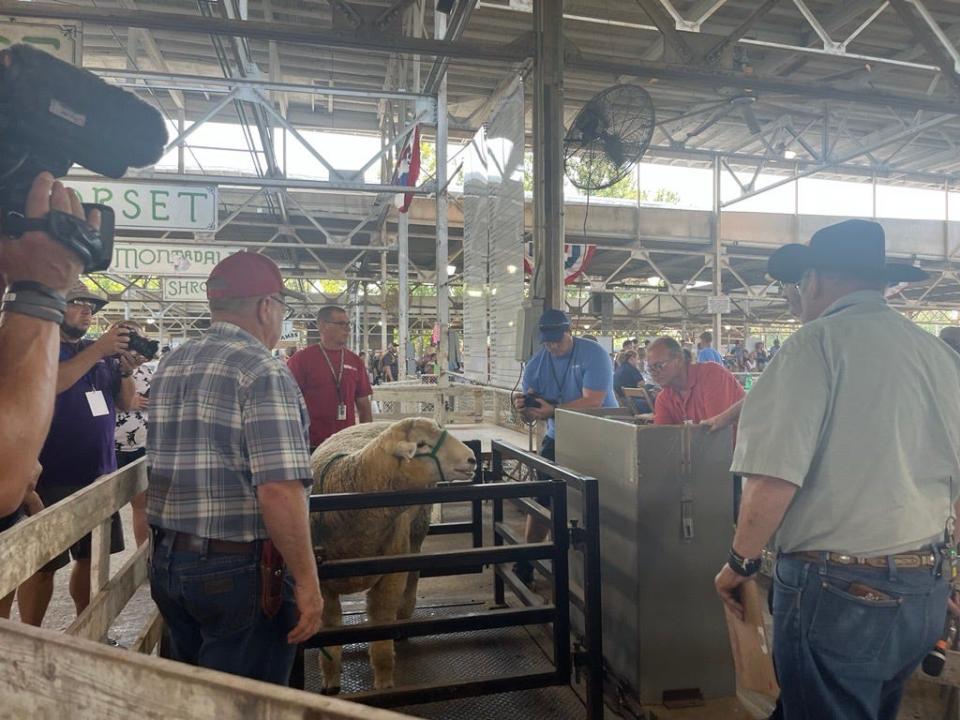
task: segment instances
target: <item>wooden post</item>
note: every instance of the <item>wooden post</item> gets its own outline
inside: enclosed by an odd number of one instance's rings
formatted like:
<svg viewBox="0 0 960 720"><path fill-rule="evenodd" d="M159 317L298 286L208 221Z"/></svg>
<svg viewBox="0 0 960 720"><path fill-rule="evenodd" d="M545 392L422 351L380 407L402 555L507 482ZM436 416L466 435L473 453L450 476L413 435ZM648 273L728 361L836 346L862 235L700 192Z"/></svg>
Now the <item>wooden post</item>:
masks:
<svg viewBox="0 0 960 720"><path fill-rule="evenodd" d="M98 593L108 582L110 575L110 547L112 520L112 516L96 526L91 533L91 563L90 568L91 576L90 587L91 597Z"/></svg>

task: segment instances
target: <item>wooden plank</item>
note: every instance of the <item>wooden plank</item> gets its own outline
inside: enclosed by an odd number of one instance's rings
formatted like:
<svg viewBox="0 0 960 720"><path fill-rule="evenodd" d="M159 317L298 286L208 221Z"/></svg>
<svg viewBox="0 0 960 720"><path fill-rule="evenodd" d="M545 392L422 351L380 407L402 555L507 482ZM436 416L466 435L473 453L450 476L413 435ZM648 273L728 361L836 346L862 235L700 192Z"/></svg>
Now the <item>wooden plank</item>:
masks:
<svg viewBox="0 0 960 720"><path fill-rule="evenodd" d="M149 620L130 648L131 651L140 653L151 654L160 641L163 627L163 620L158 608L151 615Z"/></svg>
<svg viewBox="0 0 960 720"><path fill-rule="evenodd" d="M94 596L88 606L66 630L66 634L98 641L104 638L112 623L121 612L136 591L148 579L148 557L149 543L140 546L113 578L108 581L100 592Z"/></svg>
<svg viewBox="0 0 960 720"><path fill-rule="evenodd" d="M91 597L99 592L108 582L110 575L110 545L112 522L112 516L99 524L93 529L91 540Z"/></svg>
<svg viewBox="0 0 960 720"><path fill-rule="evenodd" d="M258 718L274 720L400 720L406 716L330 698L128 651L5 620L0 620L0 645L3 649L5 671L0 674L0 716L14 718L69 718L73 720L174 720L224 720Z"/></svg>
<svg viewBox="0 0 960 720"><path fill-rule="evenodd" d="M21 522L0 535L0 598L15 589L51 559L92 530L97 525L110 517L112 513L128 503L134 495L146 489L147 483L145 461L141 459L116 472L99 479L66 500L56 504Z"/></svg>

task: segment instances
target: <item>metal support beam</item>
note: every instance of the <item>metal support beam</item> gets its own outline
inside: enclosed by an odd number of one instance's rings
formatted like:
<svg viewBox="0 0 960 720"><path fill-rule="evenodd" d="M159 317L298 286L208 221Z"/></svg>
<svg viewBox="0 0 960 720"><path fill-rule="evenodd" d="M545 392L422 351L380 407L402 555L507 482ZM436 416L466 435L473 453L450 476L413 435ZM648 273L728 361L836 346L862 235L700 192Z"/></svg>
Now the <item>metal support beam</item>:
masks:
<svg viewBox="0 0 960 720"><path fill-rule="evenodd" d="M229 92L238 87L250 87L266 90L321 96L364 98L376 101L387 99L402 100L433 100L433 96L420 93L400 90L370 90L338 86L333 87L302 84L252 78L224 78L180 73L139 71L109 68L97 68L85 67L85 69L103 78L111 78L130 81L124 84L161 90L178 89L183 91L207 94L221 94Z"/></svg>
<svg viewBox="0 0 960 720"><path fill-rule="evenodd" d="M709 63L716 64L727 49L742 39L747 32L777 4L780 0L764 0L764 2L760 5L738 26L727 37L712 48L704 55L704 59Z"/></svg>
<svg viewBox="0 0 960 720"><path fill-rule="evenodd" d="M445 68L440 68L437 84L437 125L435 155L436 159L436 181L438 189L436 197L436 258L437 321L439 328L439 338L437 360L440 375L439 384L443 386L448 384L448 366L449 295L447 265L449 257L448 234L447 156L448 152L447 74ZM447 37L447 16L438 9L441 0L435 0L434 29L436 39L443 39ZM438 417L445 417L444 408L440 407Z"/></svg>
<svg viewBox="0 0 960 720"><path fill-rule="evenodd" d="M779 93L798 97L851 102L871 106L904 108L912 111L923 110L960 114L960 102L934 100L925 95L907 95L874 90L849 90L824 84L800 82L708 68L652 62L611 62L604 58L582 56L568 60L566 67L567 71L595 72L617 77L624 75L642 77L648 82L651 78L702 87L733 87L756 92Z"/></svg>
<svg viewBox="0 0 960 720"><path fill-rule="evenodd" d="M910 126L900 131L876 140L868 145L858 145L857 149L839 157L834 161L802 171L791 177L785 178L763 188L743 194L739 197L722 204L724 208L741 201L830 168L889 145L955 119L953 115L942 115L918 124Z"/></svg>
<svg viewBox="0 0 960 720"><path fill-rule="evenodd" d="M544 308L564 309L563 249L564 245L563 162L563 0L534 0L534 23L535 45L534 70L534 178L535 188L534 249L535 257L534 298L543 300Z"/></svg>
<svg viewBox="0 0 960 720"><path fill-rule="evenodd" d="M952 85L955 94L960 93L960 56L956 48L920 0L890 0L891 5L904 23L942 71ZM920 19L911 10L911 5L916 9Z"/></svg>
<svg viewBox="0 0 960 720"><path fill-rule="evenodd" d="M503 64L523 60L530 55L528 48L514 44L449 43L441 40L391 37L385 34L349 33L331 31L329 27L304 23L286 23L199 16L192 14L174 12L132 11L111 7L105 8L46 3L24 3L13 0L0 0L0 15L12 17L54 18L122 28L135 27L179 33L191 33L307 44L357 51L416 54L441 57L452 57Z"/></svg>
<svg viewBox="0 0 960 720"><path fill-rule="evenodd" d="M399 379L404 379L406 372L406 351L408 339L409 319L408 305L409 297L408 279L409 273L409 220L408 213L400 213L398 221L398 273L399 279L398 302L398 340L399 346L398 369Z"/></svg>
<svg viewBox="0 0 960 720"><path fill-rule="evenodd" d="M664 41L685 64L693 64L697 62L697 55L678 31L677 27L678 21L682 19L669 2L663 3L656 0L636 0L637 4L644 10L663 37ZM673 18L670 17L669 10L673 10Z"/></svg>
<svg viewBox="0 0 960 720"><path fill-rule="evenodd" d="M817 18L803 0L792 0L796 6L820 39L824 50L832 52L839 51L841 48L840 44L834 41Z"/></svg>

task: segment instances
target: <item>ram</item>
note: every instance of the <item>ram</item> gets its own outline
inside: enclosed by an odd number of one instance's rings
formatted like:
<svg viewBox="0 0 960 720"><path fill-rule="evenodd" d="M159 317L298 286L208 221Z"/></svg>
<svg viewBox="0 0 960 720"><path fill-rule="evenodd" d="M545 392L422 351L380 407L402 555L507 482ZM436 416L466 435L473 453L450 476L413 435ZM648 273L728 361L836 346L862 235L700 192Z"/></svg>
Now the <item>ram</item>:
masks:
<svg viewBox="0 0 960 720"><path fill-rule="evenodd" d="M459 481L472 479L477 462L472 450L427 418L410 418L393 423L378 422L354 426L334 434L315 450L312 457L314 493L365 493L432 488L440 480ZM418 552L429 527L429 506L413 506L316 513L311 518L313 541L327 561L396 555ZM415 608L418 574L413 572L324 580L320 582L324 602L323 627L335 627L341 624L341 596L366 591L367 620L377 624L411 617ZM394 685L394 649L392 640L371 641L369 654L376 688L388 688ZM323 694L336 694L340 691L341 647L329 647L321 660L324 680Z"/></svg>

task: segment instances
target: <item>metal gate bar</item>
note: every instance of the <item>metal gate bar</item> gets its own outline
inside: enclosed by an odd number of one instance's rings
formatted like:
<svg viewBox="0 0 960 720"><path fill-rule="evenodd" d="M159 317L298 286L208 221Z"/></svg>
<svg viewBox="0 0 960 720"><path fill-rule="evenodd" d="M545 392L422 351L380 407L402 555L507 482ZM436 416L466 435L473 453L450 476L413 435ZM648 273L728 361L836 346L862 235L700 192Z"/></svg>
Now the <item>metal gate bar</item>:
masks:
<svg viewBox="0 0 960 720"><path fill-rule="evenodd" d="M479 565L505 563L521 560L550 559L555 567L564 569L554 576L554 605L514 609L429 620L404 620L391 623L371 624L323 630L303 646L332 645L383 639L535 624L552 624L554 637L553 671L458 683L410 687L397 690L351 695L350 699L383 706L410 705L458 697L569 684L572 660L569 638L570 610L567 568L569 545L566 523L566 485L562 481L503 483L480 485L472 483L450 483L443 487L413 491L320 495L310 496L310 512L344 511L378 507L424 505L439 502L472 501L475 521L480 515L482 500L550 495L553 508L553 542L487 548L479 547L457 551L318 562L318 572L321 579L384 574L429 569L444 571L471 569ZM482 526L471 525L475 540L482 540Z"/></svg>
<svg viewBox="0 0 960 720"><path fill-rule="evenodd" d="M583 476L522 449L495 439L492 443L492 482L503 482L504 474L503 464L505 459L515 461L552 478L551 482L561 483L580 495L582 525L572 523L568 534L566 518L567 504L549 509L529 500L512 501L539 516L545 512L552 515L552 528L555 539L559 530L582 557L584 585L581 596L570 591L567 561L553 561L549 569L540 561L533 561L534 567L546 577L553 579L555 588L562 584L565 597L554 596L554 604L571 603L584 614L583 650L575 653L573 659L578 671L585 668L587 683L587 720L602 720L604 707L603 696L604 673L602 647L602 635L599 518L599 491L596 479ZM494 581L495 603L505 605L505 586L509 585L526 606L535 607L538 602L508 567L496 566ZM504 496L493 500L494 547L503 547L505 543L515 547L522 541L504 522L503 509ZM562 640L554 625L554 646ZM540 485L543 481L515 483L525 485ZM562 514L562 525L557 519Z"/></svg>

